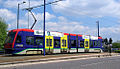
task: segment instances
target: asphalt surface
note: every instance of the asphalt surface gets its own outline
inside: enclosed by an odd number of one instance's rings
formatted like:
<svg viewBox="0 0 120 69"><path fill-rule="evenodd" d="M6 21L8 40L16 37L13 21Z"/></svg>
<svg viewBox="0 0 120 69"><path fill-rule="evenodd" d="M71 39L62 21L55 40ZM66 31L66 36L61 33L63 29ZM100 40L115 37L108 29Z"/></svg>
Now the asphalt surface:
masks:
<svg viewBox="0 0 120 69"><path fill-rule="evenodd" d="M40 60L44 59L53 58L66 57L76 56L81 57L87 56L100 55L104 55L109 53L75 53L73 54L57 54L42 56L44 55L20 55L16 56L8 55L9 56L5 55L7 56L3 55L0 55L0 66L2 63L9 62L20 62L18 61L22 62L20 61L34 60L39 59ZM112 54L115 55L115 53Z"/></svg>
<svg viewBox="0 0 120 69"><path fill-rule="evenodd" d="M113 57L98 58L85 59L81 60L82 59L74 60L64 61L56 62L52 62L42 63L26 65L23 64L23 65L12 66L3 68L0 68L1 69L120 69L120 56L111 56Z"/></svg>

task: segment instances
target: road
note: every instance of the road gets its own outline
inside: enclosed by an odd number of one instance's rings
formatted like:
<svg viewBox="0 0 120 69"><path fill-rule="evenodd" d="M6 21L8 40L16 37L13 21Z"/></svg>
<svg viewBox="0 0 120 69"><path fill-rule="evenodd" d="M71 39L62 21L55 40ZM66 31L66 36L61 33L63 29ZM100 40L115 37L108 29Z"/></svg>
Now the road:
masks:
<svg viewBox="0 0 120 69"><path fill-rule="evenodd" d="M33 60L37 60L35 59L40 60L46 59L53 58L68 57L76 56L81 57L88 56L101 55L108 55L108 53L77 53L71 54L73 53L69 54L55 54L43 56L44 55L18 55L14 56L12 55L0 55L0 65L1 63L10 62L15 62L19 61L17 62L22 61ZM118 55L116 53L112 53L112 55Z"/></svg>
<svg viewBox="0 0 120 69"><path fill-rule="evenodd" d="M86 59L81 60L81 59L76 60L62 61L50 62L42 63L26 65L22 64L24 65L10 66L12 67L0 68L3 69L120 69L120 56L115 56L113 57L98 58L94 58Z"/></svg>

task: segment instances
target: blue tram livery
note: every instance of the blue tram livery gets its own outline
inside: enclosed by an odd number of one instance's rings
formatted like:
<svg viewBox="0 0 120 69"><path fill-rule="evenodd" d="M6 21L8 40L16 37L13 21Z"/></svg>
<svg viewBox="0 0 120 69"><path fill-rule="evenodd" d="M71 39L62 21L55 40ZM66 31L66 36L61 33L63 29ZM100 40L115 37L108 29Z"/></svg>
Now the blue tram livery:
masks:
<svg viewBox="0 0 120 69"><path fill-rule="evenodd" d="M65 33L59 32L45 31L45 52L46 54L57 53L66 53L83 52L102 52L102 37L97 37L85 35L75 34ZM4 45L5 53L6 54L43 54L44 47L43 46L43 32L40 30L24 29L17 29L13 30L9 31L9 32Z"/></svg>

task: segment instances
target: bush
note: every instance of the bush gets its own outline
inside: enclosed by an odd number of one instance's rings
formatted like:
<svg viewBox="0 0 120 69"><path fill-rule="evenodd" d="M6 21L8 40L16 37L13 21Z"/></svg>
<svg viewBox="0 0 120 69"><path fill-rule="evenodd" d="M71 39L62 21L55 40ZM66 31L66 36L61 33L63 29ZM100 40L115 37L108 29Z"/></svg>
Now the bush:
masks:
<svg viewBox="0 0 120 69"><path fill-rule="evenodd" d="M116 53L120 53L120 50L115 50Z"/></svg>

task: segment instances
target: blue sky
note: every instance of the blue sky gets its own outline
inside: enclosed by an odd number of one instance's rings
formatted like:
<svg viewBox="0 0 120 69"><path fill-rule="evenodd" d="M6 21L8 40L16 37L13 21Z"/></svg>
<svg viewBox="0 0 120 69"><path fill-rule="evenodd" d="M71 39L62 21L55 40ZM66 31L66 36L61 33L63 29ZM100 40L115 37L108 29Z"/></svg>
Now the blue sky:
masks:
<svg viewBox="0 0 120 69"><path fill-rule="evenodd" d="M53 31L57 31L70 33L81 34L97 36L97 26L96 21L99 20L100 22L100 36L102 36L104 38L113 38L114 41L120 40L119 37L120 39L119 33L120 35L120 0L65 0L58 3L46 6L46 30ZM17 9L17 4L22 2L25 1L26 1L26 4L24 4L20 5L20 28L28 28L28 13L27 11L23 11L22 9L28 7L28 0L0 0L0 17L3 17L6 22L9 25L8 30L16 29L16 25ZM41 8L36 8L32 10L34 14L37 19L38 20L36 25L35 25L34 29L38 29L42 30L43 28L43 7L39 7ZM31 2L31 6L34 6L43 4L43 0L30 0ZM30 14L30 21L29 23L31 28L32 23L34 22L32 17ZM45 1L50 2L54 1L56 0L47 0Z"/></svg>

